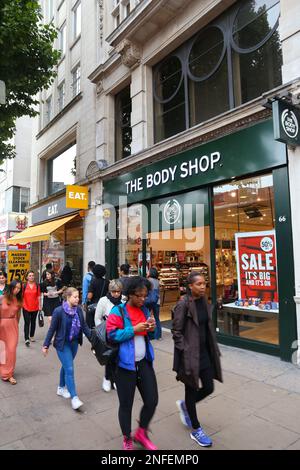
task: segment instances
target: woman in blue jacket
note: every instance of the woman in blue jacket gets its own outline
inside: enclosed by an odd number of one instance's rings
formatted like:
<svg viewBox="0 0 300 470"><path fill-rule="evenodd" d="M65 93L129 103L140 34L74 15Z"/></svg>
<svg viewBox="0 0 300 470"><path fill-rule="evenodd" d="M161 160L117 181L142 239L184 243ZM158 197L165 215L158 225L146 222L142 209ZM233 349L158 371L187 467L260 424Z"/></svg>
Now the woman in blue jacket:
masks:
<svg viewBox="0 0 300 470"><path fill-rule="evenodd" d="M115 379L119 401L119 421L123 436L123 450L133 450L133 441L138 442L147 450L156 450L157 448L148 437L148 428L155 411L158 401L158 392L156 378L153 366L154 353L149 338L155 329L155 319L151 317L148 309L143 306L151 286L150 282L146 279L139 277L129 278L124 294L129 299L126 303L114 307L108 317L106 327L108 338L111 342L119 343L116 375ZM132 410L136 386L140 392L143 402L143 406L140 413L139 425L132 440L131 431Z"/></svg>
<svg viewBox="0 0 300 470"><path fill-rule="evenodd" d="M83 332L89 340L91 336L91 330L85 323L82 311L78 306L79 300L79 293L77 289L71 287L66 289L64 296L66 299L63 304L54 310L50 327L48 333L44 342L42 352L46 357L52 339L55 333L54 343L53 343L62 366L60 373L60 381L57 391L57 395L67 398L71 398L71 405L74 410L79 409L83 404L79 399L77 395L74 374L74 361L78 348L78 344L82 345L83 337Z"/></svg>

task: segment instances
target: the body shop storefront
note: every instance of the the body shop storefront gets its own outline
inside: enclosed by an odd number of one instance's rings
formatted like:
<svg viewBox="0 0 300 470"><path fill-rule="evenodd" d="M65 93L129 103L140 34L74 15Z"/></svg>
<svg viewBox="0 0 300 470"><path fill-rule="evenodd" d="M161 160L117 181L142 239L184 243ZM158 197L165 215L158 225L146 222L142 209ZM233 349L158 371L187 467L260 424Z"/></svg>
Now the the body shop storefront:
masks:
<svg viewBox="0 0 300 470"><path fill-rule="evenodd" d="M173 156L104 183L104 199L106 206L106 257L108 270L111 277L116 276L117 266L125 262L130 264L132 274L145 273L149 267L154 266L158 268L161 290L161 319L170 322L171 308L177 300L185 291L185 280L191 270L201 271L207 279L209 300L215 305L215 322L220 342L258 351L279 355L283 360L290 360L292 353L291 345L296 338L296 318L294 300L294 278L288 178L286 149L285 145L274 140L272 121L264 121L240 131ZM113 219L113 213L117 213L117 223Z"/></svg>

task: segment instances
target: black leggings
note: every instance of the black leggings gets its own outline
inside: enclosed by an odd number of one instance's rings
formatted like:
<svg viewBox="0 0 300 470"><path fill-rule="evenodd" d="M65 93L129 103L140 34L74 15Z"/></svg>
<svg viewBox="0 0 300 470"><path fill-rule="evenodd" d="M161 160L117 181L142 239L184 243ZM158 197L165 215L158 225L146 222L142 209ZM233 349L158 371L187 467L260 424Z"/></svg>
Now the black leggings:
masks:
<svg viewBox="0 0 300 470"><path fill-rule="evenodd" d="M155 373L152 364L145 359L144 359L136 363L136 371L132 371L119 367L117 368L116 379L117 390L119 401L119 419L120 425L123 435L129 437L131 433L132 410L136 386L137 387L143 400L143 406L140 413L140 420L139 424L143 429L147 429L155 411L158 401L158 391Z"/></svg>
<svg viewBox="0 0 300 470"><path fill-rule="evenodd" d="M200 424L197 417L196 404L197 403L205 398L209 395L213 393L214 389L214 384L213 379L214 375L212 367L208 368L200 371L199 376L201 380L202 384L202 388L200 390L196 390L186 385L185 386L185 402L188 413L191 420L192 426L194 429L198 429L200 426Z"/></svg>
<svg viewBox="0 0 300 470"><path fill-rule="evenodd" d="M34 337L36 326L36 320L38 312L39 311L29 312L23 308L24 326L24 331L25 341L29 340L29 329L30 331L30 337Z"/></svg>

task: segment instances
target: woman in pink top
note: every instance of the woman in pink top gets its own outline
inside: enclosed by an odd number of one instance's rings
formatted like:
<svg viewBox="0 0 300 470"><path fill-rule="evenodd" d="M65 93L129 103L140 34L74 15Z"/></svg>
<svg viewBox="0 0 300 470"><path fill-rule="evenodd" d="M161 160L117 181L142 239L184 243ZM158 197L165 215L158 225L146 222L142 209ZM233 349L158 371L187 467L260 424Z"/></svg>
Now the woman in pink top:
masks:
<svg viewBox="0 0 300 470"><path fill-rule="evenodd" d="M22 285L20 281L15 280L8 286L7 290L2 298L0 309L0 374L3 381L8 381L13 385L17 383L13 376L16 362L16 352L18 341L18 336L19 330L18 326L20 317L20 310L22 306L22 295L21 293Z"/></svg>

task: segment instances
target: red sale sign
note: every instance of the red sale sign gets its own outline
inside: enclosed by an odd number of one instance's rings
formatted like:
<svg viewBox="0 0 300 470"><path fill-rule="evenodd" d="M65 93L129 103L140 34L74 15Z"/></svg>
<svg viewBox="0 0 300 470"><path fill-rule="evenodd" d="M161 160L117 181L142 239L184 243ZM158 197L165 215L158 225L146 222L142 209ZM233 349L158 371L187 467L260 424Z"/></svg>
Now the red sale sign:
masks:
<svg viewBox="0 0 300 470"><path fill-rule="evenodd" d="M277 271L275 230L268 231L241 233L235 233L237 264L238 284L239 299L259 298L264 301L278 302Z"/></svg>

